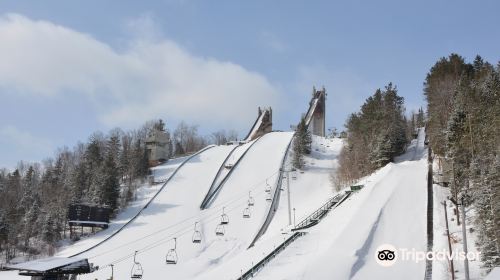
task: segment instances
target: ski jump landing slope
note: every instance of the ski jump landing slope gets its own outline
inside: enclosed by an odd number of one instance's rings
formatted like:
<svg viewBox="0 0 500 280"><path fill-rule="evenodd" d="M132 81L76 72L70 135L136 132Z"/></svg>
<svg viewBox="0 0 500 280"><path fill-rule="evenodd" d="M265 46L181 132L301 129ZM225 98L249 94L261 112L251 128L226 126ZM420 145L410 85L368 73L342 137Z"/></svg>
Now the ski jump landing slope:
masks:
<svg viewBox="0 0 500 280"><path fill-rule="evenodd" d="M427 200L426 185L427 163L424 145L424 134L422 130L417 140L413 141L406 154L397 159L395 163L391 163L360 182L366 187L352 196L328 215L318 225L307 230L308 234L300 238L279 255L258 274L255 279L380 279L424 279L425 261L418 262L398 260L392 267L382 267L374 260L377 247L384 244L390 244L398 248L413 249L426 252L426 204Z"/></svg>
<svg viewBox="0 0 500 280"><path fill-rule="evenodd" d="M265 198L266 179L271 185L275 185L281 161L293 133L281 132L273 132L265 135L257 142L236 167L210 208L201 211L199 206L221 166L233 147L229 146L218 146L207 150L195 156L185 163L145 209L119 232L98 246L82 253L89 246L75 245L66 247L57 255L61 257L78 254L78 257L88 258L90 262L100 268L93 273L79 276L78 279L108 279L111 274L110 264L114 265L115 279L130 279L134 252L138 250L137 259L145 270L142 279L192 279L201 274L223 264L229 259L245 251L266 217L268 203ZM225 226L225 236L215 235L215 228L219 223L223 207L229 218L229 224ZM168 250L174 247L174 237L177 241L178 264L174 265L166 265L165 260ZM196 244L192 242L195 222L198 222L197 229L202 237L201 243ZM0 279L28 279L12 272L2 273ZM250 211L250 218L243 218L243 211L247 206ZM254 200L254 206L248 207L249 193ZM106 235L106 230L101 233Z"/></svg>
<svg viewBox="0 0 500 280"><path fill-rule="evenodd" d="M185 243L190 242L190 236L186 238L179 237L183 231L192 230L192 225L197 220L199 212L199 203L215 174L231 148L226 146L219 146L205 151L189 160L177 173L146 209L131 223L115 236L93 249L78 256L88 258L90 262L102 268L94 273L80 276L80 279L104 279L110 275L110 270L106 269L106 265L123 258L123 261L116 263L114 268L116 279L129 279L132 262L130 256L135 250L139 250L138 260L141 261L144 269L145 279L154 279L154 275L149 264L156 262L164 264L166 252L169 246L168 239L171 236L179 235L178 246ZM64 255L71 255L79 252L69 247L64 251ZM159 250L146 250L151 246L159 248ZM193 248L186 253L195 254Z"/></svg>

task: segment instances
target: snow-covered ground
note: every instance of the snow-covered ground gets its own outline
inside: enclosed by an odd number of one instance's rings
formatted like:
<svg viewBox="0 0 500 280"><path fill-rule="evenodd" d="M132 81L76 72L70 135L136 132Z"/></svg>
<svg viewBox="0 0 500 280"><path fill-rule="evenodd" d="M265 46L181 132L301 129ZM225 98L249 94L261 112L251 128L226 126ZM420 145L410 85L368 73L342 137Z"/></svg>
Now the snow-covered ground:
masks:
<svg viewBox="0 0 500 280"><path fill-rule="evenodd" d="M462 227L457 224L456 216L454 213L455 206L447 198L451 197L450 190L437 184L433 184L434 194L433 201L434 207L434 222L433 226L434 234L434 251L444 251L448 252L448 241L446 233L445 217L443 201L447 200L447 206L448 220L452 246L452 249L454 253L463 252L463 244ZM468 252L478 253L475 243L477 236L477 232L469 230L474 228L473 222L474 212L472 208L466 208L466 214L467 242ZM438 280L451 278L450 262L446 261L441 261L435 260L433 263L433 279ZM470 280L476 280L485 278L486 271L480 267L482 263L477 259L469 260L469 272ZM455 260L453 264L455 272L456 280L465 279L464 270L464 262ZM462 218L460 215L460 223Z"/></svg>
<svg viewBox="0 0 500 280"><path fill-rule="evenodd" d="M425 262L400 261L390 267L382 267L375 260L375 253L378 246L384 244L391 244L397 248L406 248L426 251L426 221L426 161L422 135L420 135L419 142L415 141L409 148L407 153L398 159L398 162L387 165L362 181L365 187L336 208L316 226L306 230L308 234L298 239L258 273L255 279L423 279Z"/></svg>
<svg viewBox="0 0 500 280"><path fill-rule="evenodd" d="M243 158L246 153L258 140L251 141L242 145L235 146L232 151L228 156L223 166L221 166L219 171L212 183L212 189L210 189L210 195L216 192L220 186L226 179L229 176L232 169L237 167L238 164Z"/></svg>
<svg viewBox="0 0 500 280"><path fill-rule="evenodd" d="M96 273L81 275L78 279L104 279L110 275L108 264L114 263L115 279L130 279L133 252L139 250L137 258L144 268L144 279L236 279L290 236L287 179L282 186L279 206L267 231L252 247L248 248L266 218L270 203L266 198L266 185L276 187L280 165L292 136L290 132L274 132L265 135L252 147L234 170L209 209L200 210L199 206L224 161L234 146L218 146L205 151L188 161L143 212L120 232L101 245L80 255L101 268ZM413 141L406 153L390 164L360 181L365 187L352 195L343 203L336 207L317 225L305 230L308 233L295 241L255 275L256 279L423 279L425 261L399 260L391 267L383 267L376 262L375 257L378 245L390 244L397 248L426 251L426 184L427 162L422 130L417 140ZM306 166L302 172L290 173L289 177L292 223L300 221L334 195L330 176L337 166L337 157L342 146L342 140L313 137L313 153L306 157ZM112 228L64 249L57 256L72 255L103 240L131 218L158 190L160 184L142 190L137 203L121 214ZM183 160L179 159L154 169L155 175L166 179ZM166 252L174 246L173 237L177 238L178 264L165 265ZM225 236L216 236L215 231L224 207L230 223L224 226ZM15 272L0 272L0 279L26 279ZM199 244L192 243L195 221L203 239ZM435 232L442 230L438 207L435 207ZM235 149L233 162L238 159L249 144ZM435 279L446 279L445 275L439 276L439 263L434 263ZM435 247L443 246L441 235L435 234ZM243 210L248 207L250 211L250 218L243 218ZM255 201L254 206L248 206L249 193ZM438 191L435 197L435 206L441 198ZM472 264L471 271L478 271Z"/></svg>
<svg viewBox="0 0 500 280"><path fill-rule="evenodd" d="M245 156L226 183L220 194L209 209L200 210L199 206L218 170L233 147L229 146L220 146L209 149L194 157L181 167L173 178L143 212L120 232L102 244L77 256L88 258L91 263L101 268L92 274L78 276L81 279L104 279L110 275L109 264L114 263L115 279L130 279L134 251L139 251L137 258L144 268L144 279L157 279L164 274L174 279L190 279L224 263L227 259L236 254L245 251L261 225L266 215L266 202L264 198L265 180L272 180L276 177L292 133L275 132L265 135L252 147L252 151ZM86 244L69 246L61 251L57 256L70 256L97 243L114 232L106 230L100 233L102 237L95 236L85 240ZM231 222L225 226L226 235L221 237L215 234L215 228L219 222L223 206ZM178 265L165 265L166 252L174 246L173 237L177 237L177 252L179 260ZM247 219L242 217L242 212L247 206L248 194L249 190L256 203L250 208L251 217ZM202 240L199 244L191 243L195 222L199 222L197 229L201 232ZM0 279L26 279L13 272L0 272ZM168 177L168 172L176 169L163 166L155 169L155 175Z"/></svg>
<svg viewBox="0 0 500 280"><path fill-rule="evenodd" d="M137 189L134 201L133 201L110 222L108 229L100 231L95 234L88 237L82 237L82 239L75 243L70 243L61 247L56 255L61 256L70 255L74 252L78 252L83 251L103 241L108 238L119 230L141 211L146 204L156 195L161 188L163 184L153 184L155 185L144 184ZM161 180L165 180L171 176L172 174L188 157L181 157L168 161L168 162L157 167L153 168L153 175L161 177ZM27 277L22 277L17 275L17 271L5 271L0 273L0 279L27 279Z"/></svg>

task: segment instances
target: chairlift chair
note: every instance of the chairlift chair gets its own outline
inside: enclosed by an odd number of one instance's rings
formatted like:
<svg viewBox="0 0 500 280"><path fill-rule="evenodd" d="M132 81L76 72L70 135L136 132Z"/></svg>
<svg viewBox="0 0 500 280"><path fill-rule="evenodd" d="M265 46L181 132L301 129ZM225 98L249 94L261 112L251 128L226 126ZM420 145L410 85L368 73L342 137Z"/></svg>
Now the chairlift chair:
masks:
<svg viewBox="0 0 500 280"><path fill-rule="evenodd" d="M272 202L272 197L271 193L268 193L266 196L266 201L270 202L271 200Z"/></svg>
<svg viewBox="0 0 500 280"><path fill-rule="evenodd" d="M225 207L223 207L222 215L221 216L221 220L220 224L223 225L227 225L229 223L229 219L227 214L225 214Z"/></svg>
<svg viewBox="0 0 500 280"><path fill-rule="evenodd" d="M271 187L268 183L266 178L266 187L265 192L270 193L271 191Z"/></svg>
<svg viewBox="0 0 500 280"><path fill-rule="evenodd" d="M250 218L250 210L247 206L243 211L243 218Z"/></svg>
<svg viewBox="0 0 500 280"><path fill-rule="evenodd" d="M111 269L111 274L110 278L106 279L109 280L114 280L114 265L112 264L110 265Z"/></svg>
<svg viewBox="0 0 500 280"><path fill-rule="evenodd" d="M137 261L136 260L137 251L135 251L134 256L134 263L131 270L131 279L142 279L143 273L144 272L141 264Z"/></svg>
<svg viewBox="0 0 500 280"><path fill-rule="evenodd" d="M251 192L249 192L248 206L254 206L255 202L254 198L251 196Z"/></svg>
<svg viewBox="0 0 500 280"><path fill-rule="evenodd" d="M225 234L225 229L223 224L218 224L220 225L217 225L215 232L217 236L224 236Z"/></svg>
<svg viewBox="0 0 500 280"><path fill-rule="evenodd" d="M198 222L195 222L194 231L192 238L192 242L195 243L201 243L202 238L201 233L201 232L197 230L197 226Z"/></svg>
<svg viewBox="0 0 500 280"><path fill-rule="evenodd" d="M174 238L174 248L169 250L166 256L166 264L177 264L178 258L176 250L176 238Z"/></svg>

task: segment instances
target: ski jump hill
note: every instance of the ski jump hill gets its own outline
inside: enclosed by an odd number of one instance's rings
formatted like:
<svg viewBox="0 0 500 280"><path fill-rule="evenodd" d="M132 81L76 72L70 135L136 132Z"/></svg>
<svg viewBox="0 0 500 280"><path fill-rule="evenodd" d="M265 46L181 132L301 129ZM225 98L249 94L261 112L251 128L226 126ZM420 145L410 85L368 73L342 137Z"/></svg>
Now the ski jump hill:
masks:
<svg viewBox="0 0 500 280"><path fill-rule="evenodd" d="M294 132L272 132L272 112L270 108L260 109L256 120L244 140L220 146L210 146L191 156L168 161L152 170L158 184L142 186L138 191L138 199L113 220L108 229L69 245L64 246L56 253L55 258L87 259L96 269L91 273L78 275L78 279L109 279L113 272L114 279L236 279L293 235L293 225L307 217L338 192L333 189L330 177L337 165L336 160L342 146L342 139L325 139L325 90L314 91L306 116L306 122L313 135L313 152L307 156L304 170L291 171L290 153ZM418 157L413 161L402 161L380 170L360 193L352 196L324 217L322 222L305 230L306 235L294 242L254 277L261 279L332 279L331 275L339 275L334 279L367 279L360 276L370 274L375 269L364 254L373 252L376 241L389 230L395 244L423 246L420 221L415 225L402 218L402 206L416 205L414 216L426 202L419 189L421 179L425 191L425 168ZM0 280L27 279L16 271L1 271ZM420 143L414 143L415 155L425 154ZM407 238L397 238L409 229L412 234ZM403 226L391 224L391 220L402 222ZM34 261L32 267L39 267L40 262ZM331 265L330 259L336 259L335 265ZM406 177L411 178L411 182L405 182ZM410 267L416 271L421 267ZM175 254L175 263L171 258Z"/></svg>

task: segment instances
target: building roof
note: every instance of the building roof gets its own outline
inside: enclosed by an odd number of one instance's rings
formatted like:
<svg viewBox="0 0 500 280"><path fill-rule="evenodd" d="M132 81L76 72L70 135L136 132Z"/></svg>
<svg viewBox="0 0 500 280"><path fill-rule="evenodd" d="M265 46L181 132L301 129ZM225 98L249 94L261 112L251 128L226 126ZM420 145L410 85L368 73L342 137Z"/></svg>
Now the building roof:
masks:
<svg viewBox="0 0 500 280"><path fill-rule="evenodd" d="M6 265L5 268L11 270L20 270L34 272L38 272L42 273L57 270L65 270L70 271L73 269L80 269L83 267L89 267L88 260L85 258L76 258L74 257L70 258L54 257L49 258L40 259L22 263L13 265Z"/></svg>

